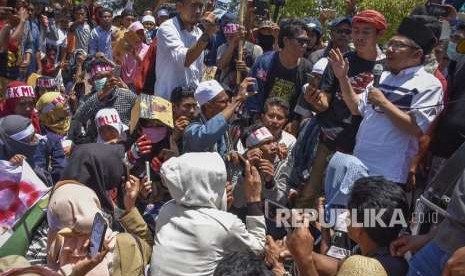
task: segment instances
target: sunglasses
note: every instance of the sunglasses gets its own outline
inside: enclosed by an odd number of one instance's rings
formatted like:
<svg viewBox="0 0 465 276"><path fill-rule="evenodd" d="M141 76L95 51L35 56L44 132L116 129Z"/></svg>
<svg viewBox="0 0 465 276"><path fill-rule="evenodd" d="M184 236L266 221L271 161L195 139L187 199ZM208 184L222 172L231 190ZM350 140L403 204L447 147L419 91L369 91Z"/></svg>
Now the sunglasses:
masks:
<svg viewBox="0 0 465 276"><path fill-rule="evenodd" d="M352 31L351 29L335 29L335 32L338 34L342 34L349 35L353 32Z"/></svg>
<svg viewBox="0 0 465 276"><path fill-rule="evenodd" d="M302 47L306 46L310 44L310 40L307 38L292 38L298 42L296 43L299 43Z"/></svg>

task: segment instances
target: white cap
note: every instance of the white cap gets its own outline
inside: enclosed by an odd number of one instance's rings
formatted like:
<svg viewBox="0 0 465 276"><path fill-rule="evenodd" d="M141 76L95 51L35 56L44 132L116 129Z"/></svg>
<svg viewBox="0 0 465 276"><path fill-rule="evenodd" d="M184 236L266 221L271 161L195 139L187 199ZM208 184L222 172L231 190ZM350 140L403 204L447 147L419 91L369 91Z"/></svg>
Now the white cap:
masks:
<svg viewBox="0 0 465 276"><path fill-rule="evenodd" d="M201 106L208 102L223 91L224 91L224 88L215 80L210 80L208 81L200 82L194 94L194 96L199 105Z"/></svg>
<svg viewBox="0 0 465 276"><path fill-rule="evenodd" d="M269 141L274 139L273 135L270 132L266 127L262 127L260 128L255 130L251 133L249 135L246 139L246 147L249 148L262 144L264 142Z"/></svg>
<svg viewBox="0 0 465 276"><path fill-rule="evenodd" d="M128 130L128 126L122 123L122 122L118 113L116 109L112 108L105 108L98 111L95 118L95 122L98 129L102 126L108 125L114 127L118 132L120 136L122 135L124 131Z"/></svg>
<svg viewBox="0 0 465 276"><path fill-rule="evenodd" d="M324 72L328 64L328 58L324 57L320 59L314 64L312 71L312 73L317 73L315 74L323 75Z"/></svg>
<svg viewBox="0 0 465 276"><path fill-rule="evenodd" d="M141 22L143 23L146 22L150 22L154 24L155 24L155 18L151 15L146 15L142 18Z"/></svg>

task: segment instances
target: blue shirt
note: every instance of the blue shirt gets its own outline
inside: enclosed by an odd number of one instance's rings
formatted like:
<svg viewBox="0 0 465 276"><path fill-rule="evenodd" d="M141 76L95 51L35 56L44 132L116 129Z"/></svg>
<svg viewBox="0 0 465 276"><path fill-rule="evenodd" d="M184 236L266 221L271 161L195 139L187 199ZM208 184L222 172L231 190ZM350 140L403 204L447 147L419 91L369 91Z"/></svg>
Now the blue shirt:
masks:
<svg viewBox="0 0 465 276"><path fill-rule="evenodd" d="M221 113L206 121L202 116L199 121L195 121L188 125L184 133L183 140L183 146L184 152L213 152L217 151L223 158L227 153L226 134L228 130L229 126L228 122Z"/></svg>
<svg viewBox="0 0 465 276"><path fill-rule="evenodd" d="M112 60L112 32L110 28L110 30L106 30L99 26L96 26L92 31L90 37L89 50L89 54L94 57L97 52L101 52L104 53L105 57L111 60Z"/></svg>

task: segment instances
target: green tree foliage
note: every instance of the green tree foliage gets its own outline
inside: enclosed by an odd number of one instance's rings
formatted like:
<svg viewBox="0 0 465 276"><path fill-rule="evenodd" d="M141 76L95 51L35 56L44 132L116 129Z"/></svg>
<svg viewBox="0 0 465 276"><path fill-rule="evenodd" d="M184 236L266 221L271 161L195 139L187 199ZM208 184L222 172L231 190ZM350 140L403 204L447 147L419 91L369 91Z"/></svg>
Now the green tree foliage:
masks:
<svg viewBox="0 0 465 276"><path fill-rule="evenodd" d="M413 8L426 2L425 0L360 0L357 5L359 11L366 9L374 9L384 14L389 24L389 27L384 38L390 38L395 32L403 17L407 16ZM316 0L287 0L286 5L282 11L282 18L299 18L311 16L319 18L320 10L322 5L325 7L336 9L338 14L341 15L345 14L345 0L322 1L324 2L321 6L320 1Z"/></svg>

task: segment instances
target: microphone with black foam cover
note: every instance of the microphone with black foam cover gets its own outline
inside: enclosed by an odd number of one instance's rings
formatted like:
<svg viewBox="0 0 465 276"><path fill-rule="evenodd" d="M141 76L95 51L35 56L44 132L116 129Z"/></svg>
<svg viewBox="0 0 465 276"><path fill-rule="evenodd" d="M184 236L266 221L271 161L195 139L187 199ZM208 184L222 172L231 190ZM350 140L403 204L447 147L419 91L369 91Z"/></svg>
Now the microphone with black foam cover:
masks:
<svg viewBox="0 0 465 276"><path fill-rule="evenodd" d="M372 72L374 76L374 78L373 87L378 88L380 83L380 79L382 74L384 70L383 65L381 64L375 64L374 68L373 68Z"/></svg>

